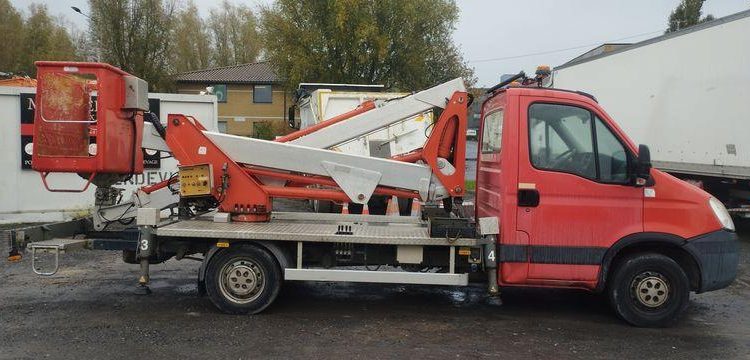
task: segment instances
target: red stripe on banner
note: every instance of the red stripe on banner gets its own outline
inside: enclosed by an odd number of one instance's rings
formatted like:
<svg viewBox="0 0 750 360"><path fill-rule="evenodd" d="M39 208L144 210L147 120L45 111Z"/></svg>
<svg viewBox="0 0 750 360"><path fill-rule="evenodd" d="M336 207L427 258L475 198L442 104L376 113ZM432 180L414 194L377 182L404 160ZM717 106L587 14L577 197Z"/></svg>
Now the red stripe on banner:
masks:
<svg viewBox="0 0 750 360"><path fill-rule="evenodd" d="M34 125L32 124L21 124L21 135L29 135L33 136L34 132Z"/></svg>
<svg viewBox="0 0 750 360"><path fill-rule="evenodd" d="M21 135L26 136L33 136L34 134L34 124L21 124ZM91 126L89 130L89 136L94 137L96 137L96 132L97 134L96 128L95 126Z"/></svg>

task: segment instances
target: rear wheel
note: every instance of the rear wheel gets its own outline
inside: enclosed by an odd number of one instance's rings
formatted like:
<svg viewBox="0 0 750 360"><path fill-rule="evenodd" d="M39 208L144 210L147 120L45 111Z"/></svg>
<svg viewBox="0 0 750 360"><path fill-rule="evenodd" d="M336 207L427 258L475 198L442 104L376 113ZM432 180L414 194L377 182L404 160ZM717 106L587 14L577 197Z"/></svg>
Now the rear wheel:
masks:
<svg viewBox="0 0 750 360"><path fill-rule="evenodd" d="M213 304L223 312L231 314L255 314L261 312L274 301L279 292L282 280L280 267L269 253L255 246L243 245L222 250L211 258L206 268L205 284L207 293Z"/></svg>
<svg viewBox="0 0 750 360"><path fill-rule="evenodd" d="M672 325L686 308L689 300L689 280L683 269L672 259L664 255L653 253L629 255L617 265L609 282L608 293L610 302L618 316L632 325L644 327L663 327Z"/></svg>

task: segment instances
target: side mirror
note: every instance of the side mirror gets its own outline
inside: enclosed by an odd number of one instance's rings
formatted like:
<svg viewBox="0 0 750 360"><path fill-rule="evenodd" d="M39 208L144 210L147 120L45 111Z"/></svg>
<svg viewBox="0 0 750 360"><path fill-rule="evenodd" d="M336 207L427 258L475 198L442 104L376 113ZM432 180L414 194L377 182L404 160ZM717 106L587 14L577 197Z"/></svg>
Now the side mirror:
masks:
<svg viewBox="0 0 750 360"><path fill-rule="evenodd" d="M650 153L648 146L641 144L639 147L638 155L634 169L634 186L647 186L651 179L650 171L652 167Z"/></svg>
<svg viewBox="0 0 750 360"><path fill-rule="evenodd" d="M288 124L290 128L297 129L297 126L295 118L295 106L290 106L288 109L287 116Z"/></svg>

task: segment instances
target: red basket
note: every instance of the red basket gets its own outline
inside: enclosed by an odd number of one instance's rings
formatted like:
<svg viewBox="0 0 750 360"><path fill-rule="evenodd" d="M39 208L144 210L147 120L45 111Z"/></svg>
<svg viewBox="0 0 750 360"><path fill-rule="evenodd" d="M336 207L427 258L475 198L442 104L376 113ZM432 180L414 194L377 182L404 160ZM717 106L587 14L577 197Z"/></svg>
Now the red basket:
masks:
<svg viewBox="0 0 750 360"><path fill-rule="evenodd" d="M143 124L142 112L135 109L125 109L126 95L126 78L129 74L108 64L99 63L59 62L37 61L37 90L35 102L34 136L32 168L41 173L46 187L52 191L84 191L96 176L102 174L124 175L143 172L143 158L141 147ZM82 190L50 189L46 181L47 175L52 172L77 173L90 180Z"/></svg>

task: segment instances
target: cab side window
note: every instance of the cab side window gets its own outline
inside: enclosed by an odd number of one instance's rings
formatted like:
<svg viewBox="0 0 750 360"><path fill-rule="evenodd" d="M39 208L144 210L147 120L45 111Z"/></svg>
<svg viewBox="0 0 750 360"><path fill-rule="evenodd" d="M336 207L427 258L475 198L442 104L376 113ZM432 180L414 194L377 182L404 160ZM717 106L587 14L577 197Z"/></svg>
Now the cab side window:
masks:
<svg viewBox="0 0 750 360"><path fill-rule="evenodd" d="M501 148L503 119L504 114L502 109L501 109L488 113L490 114L485 115L483 124L481 153L499 153Z"/></svg>
<svg viewBox="0 0 750 360"><path fill-rule="evenodd" d="M596 162L593 150L593 138L590 112L577 107L553 104L535 104L530 107L529 114L529 126L531 155L532 163L536 168L571 173L592 179L596 178Z"/></svg>
<svg viewBox="0 0 750 360"><path fill-rule="evenodd" d="M625 148L610 130L606 126L602 120L595 116L595 128L597 144L598 161L600 174L600 180L604 182L619 183L624 183L628 181L627 164L627 157Z"/></svg>
<svg viewBox="0 0 750 360"><path fill-rule="evenodd" d="M530 154L532 165L537 169L563 172L606 183L624 183L628 182L627 163L627 154L624 146L607 127L602 120L587 110L578 107L565 105L537 103L529 107L529 134Z"/></svg>

